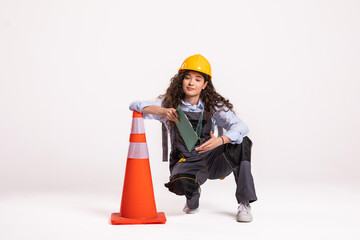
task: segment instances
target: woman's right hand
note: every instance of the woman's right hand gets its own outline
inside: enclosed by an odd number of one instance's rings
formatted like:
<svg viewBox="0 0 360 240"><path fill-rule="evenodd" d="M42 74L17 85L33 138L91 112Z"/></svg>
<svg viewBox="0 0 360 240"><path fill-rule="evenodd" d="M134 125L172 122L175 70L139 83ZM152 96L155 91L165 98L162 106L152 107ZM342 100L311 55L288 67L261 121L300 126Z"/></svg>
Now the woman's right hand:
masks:
<svg viewBox="0 0 360 240"><path fill-rule="evenodd" d="M176 109L172 108L164 108L164 109L161 115L168 120L172 121L179 122L178 117L178 115Z"/></svg>

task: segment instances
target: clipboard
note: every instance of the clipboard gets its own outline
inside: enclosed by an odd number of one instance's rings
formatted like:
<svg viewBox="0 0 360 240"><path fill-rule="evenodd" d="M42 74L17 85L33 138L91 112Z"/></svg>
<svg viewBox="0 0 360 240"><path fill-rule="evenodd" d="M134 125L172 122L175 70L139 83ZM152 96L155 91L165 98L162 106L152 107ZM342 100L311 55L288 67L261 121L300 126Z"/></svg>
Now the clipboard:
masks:
<svg viewBox="0 0 360 240"><path fill-rule="evenodd" d="M198 135L197 134L194 130L190 122L185 114L182 110L180 106L180 104L177 109L178 116L179 122L175 122L176 125L182 137L189 152L191 152L199 139Z"/></svg>

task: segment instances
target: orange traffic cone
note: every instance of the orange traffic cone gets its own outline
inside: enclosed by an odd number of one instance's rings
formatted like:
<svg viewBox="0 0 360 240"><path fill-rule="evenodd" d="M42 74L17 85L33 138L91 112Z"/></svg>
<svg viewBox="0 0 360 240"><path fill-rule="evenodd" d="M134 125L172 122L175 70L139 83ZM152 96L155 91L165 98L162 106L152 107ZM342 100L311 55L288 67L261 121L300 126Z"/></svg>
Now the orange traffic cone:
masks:
<svg viewBox="0 0 360 240"><path fill-rule="evenodd" d="M111 218L111 224L140 224L165 223L166 219L165 214L162 212L157 213L153 190L148 151L145 134L143 115L137 111L133 111L132 127L130 137L130 143L127 160L123 189L121 204L120 213L112 213Z"/></svg>

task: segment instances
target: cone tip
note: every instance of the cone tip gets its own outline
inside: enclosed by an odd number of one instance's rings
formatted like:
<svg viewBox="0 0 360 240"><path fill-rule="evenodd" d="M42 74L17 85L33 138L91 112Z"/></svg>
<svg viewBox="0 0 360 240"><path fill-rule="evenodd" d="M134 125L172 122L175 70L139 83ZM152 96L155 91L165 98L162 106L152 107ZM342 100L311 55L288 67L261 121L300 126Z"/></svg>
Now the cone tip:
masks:
<svg viewBox="0 0 360 240"><path fill-rule="evenodd" d="M134 110L133 113L133 118L142 118L143 116L143 114Z"/></svg>

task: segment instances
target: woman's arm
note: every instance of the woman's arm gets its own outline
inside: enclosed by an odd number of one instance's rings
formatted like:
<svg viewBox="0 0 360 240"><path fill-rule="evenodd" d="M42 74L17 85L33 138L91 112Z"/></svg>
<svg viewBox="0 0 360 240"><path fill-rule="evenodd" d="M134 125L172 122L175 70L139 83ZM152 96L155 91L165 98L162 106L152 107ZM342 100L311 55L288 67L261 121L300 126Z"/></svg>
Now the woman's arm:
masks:
<svg viewBox="0 0 360 240"><path fill-rule="evenodd" d="M155 100L157 101L138 101L138 100L131 102L130 106L129 104L129 109L133 111L134 110L138 112L143 113L143 109L148 106L152 105L157 106L161 106L162 104L162 100L160 99ZM153 119L161 121L162 121L166 120L164 119L159 115L147 113L144 113L143 115L144 119Z"/></svg>
<svg viewBox="0 0 360 240"><path fill-rule="evenodd" d="M224 135L219 137L217 137L214 135L213 134L211 130L210 135L210 139L200 146L194 149L200 153L202 153L213 149L223 144L225 144L232 141L231 140L231 139Z"/></svg>
<svg viewBox="0 0 360 240"><path fill-rule="evenodd" d="M159 99L156 101L134 101L130 104L129 109L131 110L135 110L139 112L144 113L143 117L146 119L154 119L159 120L163 122L165 121L165 119L172 121L177 121L178 123L178 116L176 110L173 108L165 108L160 105L162 105L162 101L163 100Z"/></svg>
<svg viewBox="0 0 360 240"><path fill-rule="evenodd" d="M249 131L247 125L235 115L232 111L228 110L228 111L217 110L214 115L215 125L222 127L228 131L222 136L218 137L214 136L212 132L210 132L210 139L206 142L194 150L201 152L202 153L211 150L219 146L230 142L239 144L242 142L243 138Z"/></svg>
<svg viewBox="0 0 360 240"><path fill-rule="evenodd" d="M148 105L150 106L145 106L142 110L143 113L152 114L162 116L162 114L164 110L164 108L160 106L152 105Z"/></svg>
<svg viewBox="0 0 360 240"><path fill-rule="evenodd" d="M179 122L178 117L178 113L177 115L176 109L172 108L166 108L154 105L150 105L143 108L142 111L144 113L158 115L167 119L167 120Z"/></svg>
<svg viewBox="0 0 360 240"><path fill-rule="evenodd" d="M245 136L248 134L249 130L246 124L240 118L236 116L234 112L226 108L223 110L218 110L214 115L215 125L217 125L225 129L226 131L224 135L222 136L225 136L230 139L230 142L233 143L240 144Z"/></svg>

